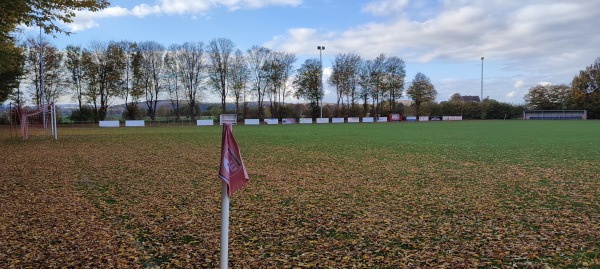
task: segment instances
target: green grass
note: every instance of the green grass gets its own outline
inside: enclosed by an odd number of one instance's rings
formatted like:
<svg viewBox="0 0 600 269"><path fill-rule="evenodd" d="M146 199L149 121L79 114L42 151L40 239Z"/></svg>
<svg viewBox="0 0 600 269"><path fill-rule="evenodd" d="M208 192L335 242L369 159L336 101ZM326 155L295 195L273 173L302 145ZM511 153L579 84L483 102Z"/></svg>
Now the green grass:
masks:
<svg viewBox="0 0 600 269"><path fill-rule="evenodd" d="M600 121L519 121L515 120L411 123L234 126L233 130L251 178L246 187L231 198L231 267L280 268L301 266L349 268L441 267L539 267L575 268L599 266L600 210ZM5 208L0 223L15 229L0 229L0 253L7 253L0 267L217 267L221 181L217 177L220 151L221 127L79 128L59 128L59 141L39 139L28 141L4 139L0 161L7 164L0 185L0 202ZM89 249L81 258L68 249ZM56 251L44 251L49 245Z"/></svg>

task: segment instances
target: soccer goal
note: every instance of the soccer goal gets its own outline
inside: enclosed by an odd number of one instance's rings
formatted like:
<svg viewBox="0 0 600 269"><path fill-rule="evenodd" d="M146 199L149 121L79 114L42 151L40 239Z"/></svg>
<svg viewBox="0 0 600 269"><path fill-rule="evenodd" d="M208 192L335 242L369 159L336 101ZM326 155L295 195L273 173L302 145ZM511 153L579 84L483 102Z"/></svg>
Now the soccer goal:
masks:
<svg viewBox="0 0 600 269"><path fill-rule="evenodd" d="M527 110L523 112L523 119L532 120L583 120L587 119L587 110Z"/></svg>
<svg viewBox="0 0 600 269"><path fill-rule="evenodd" d="M56 106L53 104L34 107L22 107L19 109L20 127L23 139L24 140L28 140L33 137L51 137L57 140L58 138L58 134L56 120Z"/></svg>

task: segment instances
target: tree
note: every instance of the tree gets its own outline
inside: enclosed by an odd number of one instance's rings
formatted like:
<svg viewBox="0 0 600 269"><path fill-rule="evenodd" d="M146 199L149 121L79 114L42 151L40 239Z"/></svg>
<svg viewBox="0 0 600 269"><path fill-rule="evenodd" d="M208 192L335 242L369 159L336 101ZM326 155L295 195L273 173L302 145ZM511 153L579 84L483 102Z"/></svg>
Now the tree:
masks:
<svg viewBox="0 0 600 269"><path fill-rule="evenodd" d="M206 68L204 52L204 43L200 42L187 42L183 44L177 44L171 45L169 49L167 65L169 74L168 76L175 80L173 82L182 81L183 93L188 103L191 119L195 120L198 113L197 108L196 108L202 93L201 91L206 75ZM177 84L169 91L177 93Z"/></svg>
<svg viewBox="0 0 600 269"><path fill-rule="evenodd" d="M92 103L94 108L95 120L105 120L109 105L116 97L122 96L123 82L123 73L126 67L126 56L125 51L121 44L112 41L110 42L96 42L92 43L90 52L84 53L83 60L85 68L86 78L88 81L86 96L88 102Z"/></svg>
<svg viewBox="0 0 600 269"><path fill-rule="evenodd" d="M32 86L31 91L32 100L37 106L54 102L66 91L63 64L62 66L63 53L59 51L56 47L50 44L45 40L41 41L30 36L27 40L27 52L26 65L29 81ZM42 55L42 64L40 64L40 55ZM40 54L40 49L43 52Z"/></svg>
<svg viewBox="0 0 600 269"><path fill-rule="evenodd" d="M25 58L23 50L16 45L14 39L11 35L15 30L17 26L22 24L30 27L37 26L42 27L47 34L58 32L66 32L61 28L54 24L59 21L65 23L72 22L72 18L76 15L74 11L87 10L93 12L103 9L109 5L108 0L89 0L73 1L51 0L8 0L6 1L0 1L0 9L3 13L0 17L0 103L5 101L19 86L19 79L24 75L23 68ZM21 103L20 93L16 94L17 103Z"/></svg>
<svg viewBox="0 0 600 269"><path fill-rule="evenodd" d="M166 75L166 66L164 60L165 50L164 46L154 41L146 41L138 44L138 48L141 55L141 82L140 86L144 89L145 99L149 117L155 121L159 96L162 92L164 88L164 79Z"/></svg>
<svg viewBox="0 0 600 269"><path fill-rule="evenodd" d="M524 98L528 107L532 109L548 110L557 109L565 109L569 106L571 93L571 88L567 85L562 84L558 85L538 85L531 87L527 93Z"/></svg>
<svg viewBox="0 0 600 269"><path fill-rule="evenodd" d="M122 76L122 80L123 80L121 93L124 98L125 104L125 115L127 119L131 120L138 119L141 115L141 110L139 107L139 102L143 96L143 92L140 83L142 73L141 66L141 54L137 49L137 45L138 44L126 41L120 43L124 51L124 55L125 65Z"/></svg>
<svg viewBox="0 0 600 269"><path fill-rule="evenodd" d="M289 94L287 87L288 81L292 75L294 64L297 59L295 55L293 54L281 52L273 52L267 60L266 67L267 82L270 90L267 91L270 101L271 112L273 117L281 117L281 110L285 104L285 99Z"/></svg>
<svg viewBox="0 0 600 269"><path fill-rule="evenodd" d="M250 72L250 90L257 98L259 117L260 119L264 119L264 98L266 94L266 90L268 85L268 78L267 80L268 72L267 65L271 52L272 51L264 47L254 46L248 50L247 55L247 59Z"/></svg>
<svg viewBox="0 0 600 269"><path fill-rule="evenodd" d="M584 109L588 111L588 118L600 118L600 58L597 58L593 64L589 66L584 70L581 70L578 76L574 77L572 84L572 95L574 108L579 109Z"/></svg>
<svg viewBox="0 0 600 269"><path fill-rule="evenodd" d="M332 73L328 81L330 85L334 86L337 91L337 104L338 110L341 102L342 111L338 112L338 116L345 116L344 110L352 116L357 116L357 112L353 110L359 97L357 91L361 61L362 61L359 55L352 53L347 54L340 54L336 55L332 64ZM344 103L344 97L346 100Z"/></svg>
<svg viewBox="0 0 600 269"><path fill-rule="evenodd" d="M383 85L385 90L383 91L388 93L390 105L390 112L397 112L396 103L396 99L400 98L404 89L406 72L405 69L405 64L403 60L398 57L393 56L386 59L384 70L384 81Z"/></svg>
<svg viewBox="0 0 600 269"><path fill-rule="evenodd" d="M235 44L231 40L224 38L217 38L219 39L214 39L209 43L208 54L211 62L209 74L210 81L213 86L216 93L220 96L223 114L226 112L226 99L228 95L228 83L230 58L235 49Z"/></svg>
<svg viewBox="0 0 600 269"><path fill-rule="evenodd" d="M15 46L13 42L5 41L0 41L0 103L6 101L13 93L15 89L19 89L20 83L20 78L24 75L23 66L25 62L25 57L23 49L21 47ZM21 97L19 91L14 98L19 106L21 103Z"/></svg>
<svg viewBox="0 0 600 269"><path fill-rule="evenodd" d="M431 102L436 98L437 92L435 88L428 77L419 71L415 76L411 84L406 93L414 102L416 110L417 118L420 114L420 108L423 103Z"/></svg>
<svg viewBox="0 0 600 269"><path fill-rule="evenodd" d="M75 1L53 0L22 0L18 1L0 1L0 10L4 13L0 17L0 39L7 39L11 37L9 35L20 23L30 27L34 26L38 26L43 28L46 34L50 34L63 32L71 34L55 24L56 22L71 23L76 15L75 11L81 11L85 10L95 12L108 7L111 3L107 0L79 0Z"/></svg>
<svg viewBox="0 0 600 269"><path fill-rule="evenodd" d="M319 59L307 59L301 66L297 71L297 75L293 82L296 89L295 96L297 99L303 98L309 101L311 106L314 118L318 113L318 101L323 98L324 93L320 85L320 75L322 71L322 67Z"/></svg>
<svg viewBox="0 0 600 269"><path fill-rule="evenodd" d="M236 114L239 114L239 104L241 99L245 104L245 96L250 77L249 69L247 64L246 59L243 53L240 49L237 49L234 54L231 64L230 77L229 75L232 96L233 96L236 107Z"/></svg>
<svg viewBox="0 0 600 269"><path fill-rule="evenodd" d="M82 55L82 48L79 46L68 45L66 48L66 56L65 65L70 75L70 82L73 90L73 94L78 103L78 108L80 112L83 108L84 88L84 69Z"/></svg>

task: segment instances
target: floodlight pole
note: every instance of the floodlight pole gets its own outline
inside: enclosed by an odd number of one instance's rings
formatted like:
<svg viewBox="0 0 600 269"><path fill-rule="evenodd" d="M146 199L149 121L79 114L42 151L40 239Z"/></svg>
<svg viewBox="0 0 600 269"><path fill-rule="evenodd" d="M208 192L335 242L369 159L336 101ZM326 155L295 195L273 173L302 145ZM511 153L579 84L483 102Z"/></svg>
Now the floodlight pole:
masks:
<svg viewBox="0 0 600 269"><path fill-rule="evenodd" d="M42 106L43 122L43 129L47 128L46 113L45 99L44 78L44 72L43 55L42 28L40 23L39 36L39 44L40 48L39 52L40 68L40 84L41 98L40 105Z"/></svg>
<svg viewBox="0 0 600 269"><path fill-rule="evenodd" d="M481 57L481 100L479 101L483 102L483 63L484 57Z"/></svg>
<svg viewBox="0 0 600 269"><path fill-rule="evenodd" d="M320 56L320 64L321 70L319 80L319 85L320 91L323 91L322 74L323 73L322 66L323 68L322 61L322 50L325 50L325 47L323 46L318 46L317 49L319 50ZM322 108L323 109L322 101L321 99L320 114L320 118L323 118ZM320 95L320 92L319 93Z"/></svg>

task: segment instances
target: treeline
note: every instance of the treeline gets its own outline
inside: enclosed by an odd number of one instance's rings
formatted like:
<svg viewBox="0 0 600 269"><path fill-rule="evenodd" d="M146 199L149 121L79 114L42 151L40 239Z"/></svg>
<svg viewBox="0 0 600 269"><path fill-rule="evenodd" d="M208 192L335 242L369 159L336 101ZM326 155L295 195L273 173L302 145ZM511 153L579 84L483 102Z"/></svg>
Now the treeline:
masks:
<svg viewBox="0 0 600 269"><path fill-rule="evenodd" d="M570 85L565 84L553 85L538 85L530 88L527 95L525 96L525 100L529 109L548 110L563 109L580 110L587 110L589 118L600 119L600 58L597 58L594 63L579 72L573 79Z"/></svg>
<svg viewBox="0 0 600 269"><path fill-rule="evenodd" d="M216 38L207 43L189 42L165 46L154 41L136 42L123 41L93 42L86 47L69 45L63 52L45 40L30 38L21 45L25 59L20 84L26 85L30 103L37 105L71 96L77 103L79 108L74 114L77 120L104 120L110 105L124 103L123 119L157 118L159 100L170 100L171 107L168 114L178 119L183 116L193 119L200 115L199 102L216 96L220 101L220 113L236 113L244 118L287 117L318 117L322 116L341 117L386 116L393 112L407 115L461 115L466 119L503 119L521 117L523 109L586 109L590 118L599 118L600 96L598 88L600 81L600 60L580 72L571 85L539 85L531 88L525 98L526 106L508 104L489 99L478 102L465 102L454 96L447 101L436 103L437 91L427 76L419 72L407 86L405 64L401 58L382 54L373 59L364 59L355 53L337 54L331 62L331 75L326 82L322 80L323 66L319 59L309 58L296 68L297 57L293 54L256 46L243 51L227 38ZM336 91L336 103L323 105L324 87L323 82ZM20 105L24 103L23 87L16 87L9 97ZM293 104L285 104L292 98L307 100L308 105L303 108ZM398 102L403 95L413 100L409 106ZM235 109L227 109L227 102L235 104ZM247 107L249 102L258 103L256 108ZM213 108L210 113L218 112Z"/></svg>

